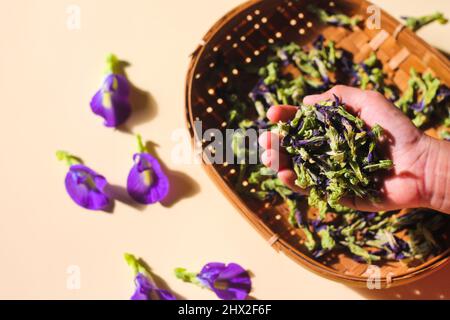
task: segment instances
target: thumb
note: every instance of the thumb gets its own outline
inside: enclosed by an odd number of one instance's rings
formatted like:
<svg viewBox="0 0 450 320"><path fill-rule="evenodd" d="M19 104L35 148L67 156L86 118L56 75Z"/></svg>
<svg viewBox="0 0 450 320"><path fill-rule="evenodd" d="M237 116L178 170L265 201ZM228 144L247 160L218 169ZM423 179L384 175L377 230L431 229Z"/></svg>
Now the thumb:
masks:
<svg viewBox="0 0 450 320"><path fill-rule="evenodd" d="M349 110L357 114L359 114L362 110L363 103L365 98L366 92L360 89L346 86L342 85L338 85L322 94L306 96L302 102L307 105L312 105L324 101L338 99L347 106Z"/></svg>

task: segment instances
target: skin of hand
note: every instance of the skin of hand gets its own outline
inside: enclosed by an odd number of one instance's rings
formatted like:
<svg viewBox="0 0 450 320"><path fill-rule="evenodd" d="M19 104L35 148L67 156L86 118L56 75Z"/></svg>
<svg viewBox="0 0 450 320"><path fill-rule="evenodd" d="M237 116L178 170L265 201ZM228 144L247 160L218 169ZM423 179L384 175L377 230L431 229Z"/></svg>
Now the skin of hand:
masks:
<svg viewBox="0 0 450 320"><path fill-rule="evenodd" d="M385 155L393 161L394 167L389 173L384 180L380 202L371 202L366 199L355 197L342 199L342 204L355 209L365 211L385 211L406 208L426 207L450 214L450 143L429 137L416 128L406 116L380 93L373 91L365 91L355 88L339 85L322 94L304 97L303 103L309 105L328 100L333 100L335 94L346 105L349 111L363 119L369 127L379 124L385 131L385 139L382 143ZM264 132L259 139L259 143L265 150L261 157L262 162L276 171L281 181L295 191L301 193L307 192L295 185L296 175L292 169L290 157L281 150L277 150L280 143L280 138L275 132ZM267 116L272 123L286 122L294 118L298 108L293 106L273 106L268 111Z"/></svg>

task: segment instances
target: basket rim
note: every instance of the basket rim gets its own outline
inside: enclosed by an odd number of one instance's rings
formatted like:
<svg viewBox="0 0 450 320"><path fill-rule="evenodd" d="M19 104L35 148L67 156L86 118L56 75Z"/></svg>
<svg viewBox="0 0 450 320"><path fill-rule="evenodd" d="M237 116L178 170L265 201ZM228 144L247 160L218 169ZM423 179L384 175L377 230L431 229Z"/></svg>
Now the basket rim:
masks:
<svg viewBox="0 0 450 320"><path fill-rule="evenodd" d="M209 42L215 37L218 32L238 15L252 7L266 0L248 0L231 9L218 20L205 34L202 38L202 41L191 55L191 59L188 68L185 87L185 106L186 116L185 121L191 136L191 143L194 145L197 140L196 134L192 128L194 121L192 109L192 89L195 78L195 71L198 64L204 53ZM281 238L278 238L276 242L271 245L276 251L280 251L293 260L301 266L306 268L316 274L331 280L356 287L366 287L367 277L347 275L323 264L301 252ZM266 241L278 235L268 228L268 226L258 219L253 219L253 212L234 190L224 181L222 177L213 165L205 163L202 159L202 166L209 176L233 205L259 233ZM421 279L442 268L450 262L450 247L446 251L422 264L414 270L389 278L383 276L380 280L381 285L386 288L409 284L410 283ZM414 33L406 28L403 28L400 32L417 41L427 49L437 56L438 59L450 69L450 61L440 52ZM381 9L381 15L401 25L399 21ZM373 4L365 0L359 0L363 6L367 6Z"/></svg>

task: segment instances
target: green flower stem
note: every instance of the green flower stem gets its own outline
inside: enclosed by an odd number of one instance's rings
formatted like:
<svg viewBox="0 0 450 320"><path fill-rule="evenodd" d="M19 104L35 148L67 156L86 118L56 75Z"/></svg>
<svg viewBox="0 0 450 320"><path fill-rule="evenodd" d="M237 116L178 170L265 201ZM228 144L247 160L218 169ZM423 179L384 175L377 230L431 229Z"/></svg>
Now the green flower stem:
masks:
<svg viewBox="0 0 450 320"><path fill-rule="evenodd" d="M176 277L184 282L190 283L198 286L204 288L205 286L199 281L197 277L197 273L189 272L184 268L177 268L173 270Z"/></svg>
<svg viewBox="0 0 450 320"><path fill-rule="evenodd" d="M142 136L139 134L136 135L136 136L138 147L138 151L141 153L149 153L149 152L143 141Z"/></svg>
<svg viewBox="0 0 450 320"><path fill-rule="evenodd" d="M106 64L104 69L104 73L105 75L114 74L119 74L121 73L120 68L120 61L115 54L108 54L106 58Z"/></svg>
<svg viewBox="0 0 450 320"><path fill-rule="evenodd" d="M418 17L406 17L405 20L405 25L409 28L414 32L431 23L435 21L439 22L441 24L445 24L449 21L448 20L444 15L444 14L440 12L436 12L436 13L428 15L426 15Z"/></svg>
<svg viewBox="0 0 450 320"><path fill-rule="evenodd" d="M57 159L60 161L65 161L69 167L70 166L80 164L84 163L83 162L80 158L73 155L65 151L57 151L56 154Z"/></svg>
<svg viewBox="0 0 450 320"><path fill-rule="evenodd" d="M124 253L124 258L128 265L132 268L133 274L135 276L140 273L141 274L145 275L149 280L153 282L152 274L151 273L148 267L144 264L142 260L137 258L133 255L128 253Z"/></svg>

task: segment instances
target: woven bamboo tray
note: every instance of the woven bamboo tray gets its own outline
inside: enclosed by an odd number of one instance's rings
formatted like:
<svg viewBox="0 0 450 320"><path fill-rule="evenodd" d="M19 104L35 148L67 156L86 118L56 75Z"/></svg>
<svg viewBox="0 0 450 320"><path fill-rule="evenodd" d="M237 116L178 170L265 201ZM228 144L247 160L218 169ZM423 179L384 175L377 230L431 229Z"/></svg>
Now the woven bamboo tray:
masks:
<svg viewBox="0 0 450 320"><path fill-rule="evenodd" d="M364 24L351 30L340 27L328 26L319 23L306 9L308 1L268 0L251 0L235 8L218 21L207 33L193 54L186 80L186 114L191 135L195 143L202 145L201 137L197 137L193 129L194 121L202 120L203 131L214 128L225 129L227 125L226 120L227 107L220 95L221 90L228 82L235 82L241 93L247 95L257 79L250 77L244 70L245 66L262 66L266 60L270 45L277 43L288 43L293 41L302 45L309 43L320 34L336 42L337 46L345 49L353 53L355 62L360 62L374 52L382 62L389 79L402 90L406 88L411 66L420 72L429 70L448 86L450 85L450 63L443 55L422 40L385 12L381 12L381 29L371 30ZM282 205L274 206L237 193L234 188L239 168L234 165L204 163L205 169L218 186L253 226L276 250L280 251L307 268L327 278L356 286L366 286L368 265L355 261L345 254L339 254L331 260L319 261L309 256L302 245L302 236L286 221L287 209ZM450 249L417 266L409 267L400 262L390 262L381 266L381 286L386 287L405 284L425 276L441 267L449 261ZM316 1L317 5L344 13L350 16L358 15L364 18L368 18L367 9L371 4L367 1L346 0L333 2L325 1ZM436 135L435 129L431 129L426 133ZM447 241L450 230L442 237Z"/></svg>

